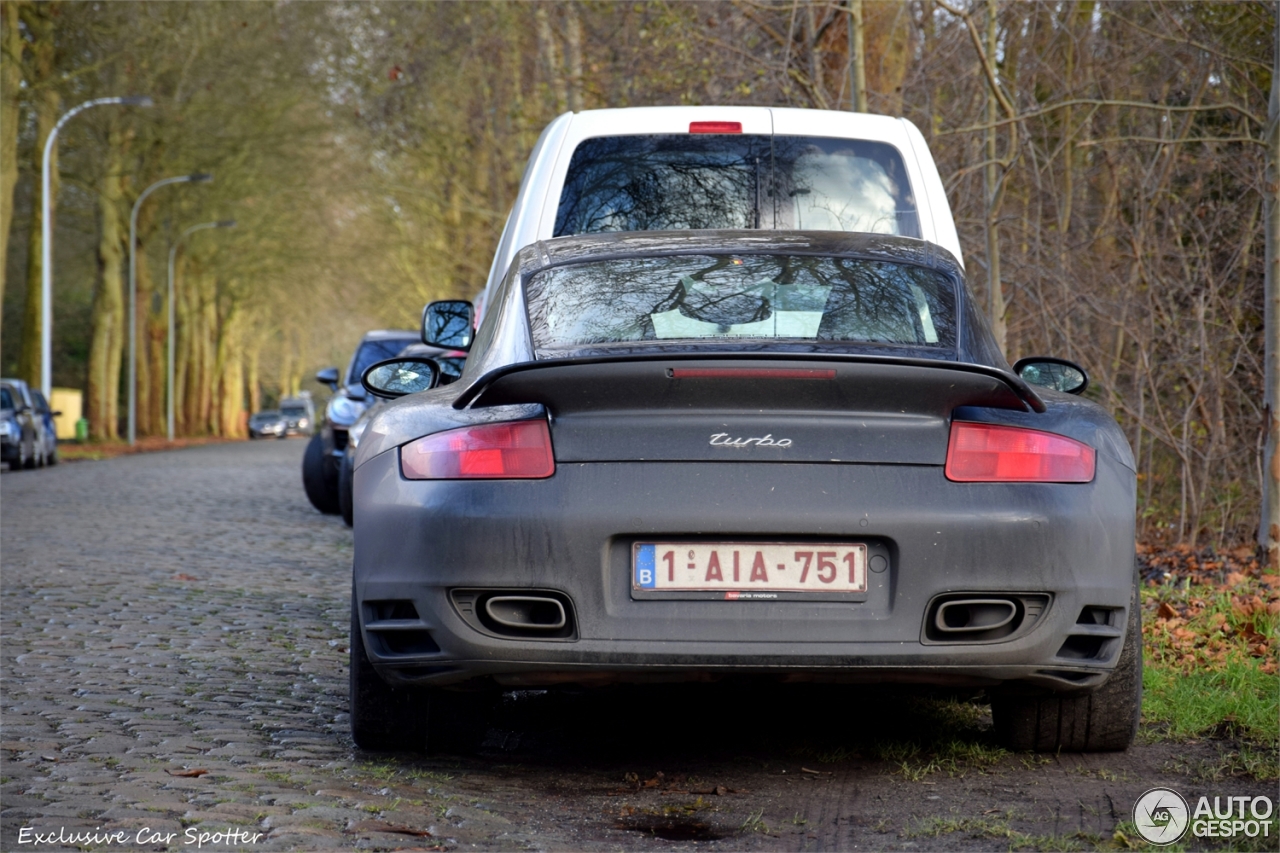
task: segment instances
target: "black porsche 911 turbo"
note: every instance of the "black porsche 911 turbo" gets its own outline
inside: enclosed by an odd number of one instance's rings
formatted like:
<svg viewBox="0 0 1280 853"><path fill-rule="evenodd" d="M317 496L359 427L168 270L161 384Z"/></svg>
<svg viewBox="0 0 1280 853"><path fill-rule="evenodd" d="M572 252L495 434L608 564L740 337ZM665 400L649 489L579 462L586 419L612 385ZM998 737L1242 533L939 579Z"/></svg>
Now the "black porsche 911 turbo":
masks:
<svg viewBox="0 0 1280 853"><path fill-rule="evenodd" d="M435 367L426 359L391 359L364 374L368 390L393 400L370 422L356 455L351 681L351 729L360 747L461 751L483 734L483 709L503 690L635 682L754 679L851 683L901 682L987 690L997 732L1011 748L1082 751L1125 749L1135 734L1141 697L1141 638L1134 559L1135 469L1126 439L1107 411L1079 395L1089 380L1077 365L1047 356L1007 365L966 288L962 270L949 254L923 241L875 234L683 231L553 238L520 251L472 341L472 310L466 302L433 303L424 316L424 340L470 351L460 380L434 389Z"/></svg>

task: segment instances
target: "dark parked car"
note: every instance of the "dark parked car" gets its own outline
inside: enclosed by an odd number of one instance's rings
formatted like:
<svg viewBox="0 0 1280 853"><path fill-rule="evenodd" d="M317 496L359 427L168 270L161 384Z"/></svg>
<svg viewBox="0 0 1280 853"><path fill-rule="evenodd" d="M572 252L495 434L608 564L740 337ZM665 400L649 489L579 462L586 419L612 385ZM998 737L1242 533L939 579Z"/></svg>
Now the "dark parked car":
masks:
<svg viewBox="0 0 1280 853"><path fill-rule="evenodd" d="M339 463L339 509L344 522L349 526L353 525L354 510L352 489L353 479L353 460L361 435L370 420L386 401L374 397L360 418L349 428L346 452ZM458 350L449 350L417 343L405 348L398 356L431 358L439 368L439 385L449 384L459 378L465 364L466 353Z"/></svg>
<svg viewBox="0 0 1280 853"><path fill-rule="evenodd" d="M317 510L327 514L339 514L339 464L346 451L349 430L370 402L360 384L360 377L367 368L377 362L394 356L408 346L421 340L419 332L399 330L378 330L367 333L362 339L344 373L340 374L336 367L327 368L315 374L318 381L329 386L334 392L327 403L324 417L308 444L304 456L302 469L304 489L310 501Z"/></svg>
<svg viewBox="0 0 1280 853"><path fill-rule="evenodd" d="M31 388L31 397L34 404L35 410L41 421L43 442L42 441L43 464L51 466L58 463L58 454L57 435L55 418L61 415L61 411L54 411L46 399L40 391Z"/></svg>
<svg viewBox="0 0 1280 853"><path fill-rule="evenodd" d="M30 388L25 381L17 379L0 379L0 391L4 391L0 404L0 455L12 470L40 467L57 463L57 445L53 417L58 413L52 412L40 393Z"/></svg>
<svg viewBox="0 0 1280 853"><path fill-rule="evenodd" d="M264 438L269 436L283 438L285 434L285 418L279 410L264 410L253 414L249 419L248 430L250 439Z"/></svg>
<svg viewBox="0 0 1280 853"><path fill-rule="evenodd" d="M351 650L351 724L360 747L459 750L477 743L487 705L500 690L568 685L717 679L903 682L988 690L997 732L1011 748L1078 751L1125 749L1136 730L1141 694L1141 639L1134 558L1135 469L1125 437L1106 410L1078 395L1088 380L1079 366L1045 357L1007 365L966 288L963 271L948 253L922 240L875 234L687 231L558 238L522 249L491 300L459 382L436 389L429 360L391 361L367 373L367 387L394 399L372 418L360 442L353 475L356 506ZM452 301L427 311L428 343L465 348L470 341L469 305Z"/></svg>

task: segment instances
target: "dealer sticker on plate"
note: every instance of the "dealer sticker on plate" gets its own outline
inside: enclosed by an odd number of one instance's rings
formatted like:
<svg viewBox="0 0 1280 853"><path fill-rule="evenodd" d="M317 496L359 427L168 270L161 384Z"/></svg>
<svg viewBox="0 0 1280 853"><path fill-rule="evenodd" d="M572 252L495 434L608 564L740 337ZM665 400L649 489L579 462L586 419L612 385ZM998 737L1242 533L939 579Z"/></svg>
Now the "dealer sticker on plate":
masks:
<svg viewBox="0 0 1280 853"><path fill-rule="evenodd" d="M862 593L867 591L867 546L863 544L765 543L658 543L636 543L634 550L633 586L636 591L722 593L725 599L774 599L781 593Z"/></svg>

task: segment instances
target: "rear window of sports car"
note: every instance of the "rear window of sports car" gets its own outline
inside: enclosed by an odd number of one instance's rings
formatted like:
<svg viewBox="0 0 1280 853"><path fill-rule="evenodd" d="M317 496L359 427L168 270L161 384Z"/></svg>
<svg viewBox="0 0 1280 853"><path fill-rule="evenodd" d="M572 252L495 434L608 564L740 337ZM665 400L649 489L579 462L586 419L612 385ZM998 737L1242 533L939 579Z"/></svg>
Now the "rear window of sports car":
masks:
<svg viewBox="0 0 1280 853"><path fill-rule="evenodd" d="M945 348L955 347L956 307L953 282L936 271L908 264L847 258L794 255L740 255L714 254L613 259L565 265L535 273L525 284L531 331L536 349L648 341L788 341L903 345Z"/></svg>

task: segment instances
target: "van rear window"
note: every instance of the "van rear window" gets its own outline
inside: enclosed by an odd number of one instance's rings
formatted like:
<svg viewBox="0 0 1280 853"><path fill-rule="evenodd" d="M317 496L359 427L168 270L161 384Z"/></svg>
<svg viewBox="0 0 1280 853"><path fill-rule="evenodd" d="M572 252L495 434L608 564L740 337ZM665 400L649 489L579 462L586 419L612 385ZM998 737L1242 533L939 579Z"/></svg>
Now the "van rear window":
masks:
<svg viewBox="0 0 1280 853"><path fill-rule="evenodd" d="M581 143L573 153L559 204L554 236L608 232L683 229L765 229L870 232L919 238L918 212L898 149L884 143L833 138L748 135L674 134L591 138Z"/></svg>

